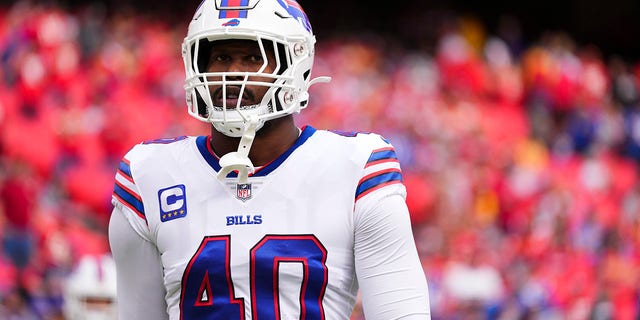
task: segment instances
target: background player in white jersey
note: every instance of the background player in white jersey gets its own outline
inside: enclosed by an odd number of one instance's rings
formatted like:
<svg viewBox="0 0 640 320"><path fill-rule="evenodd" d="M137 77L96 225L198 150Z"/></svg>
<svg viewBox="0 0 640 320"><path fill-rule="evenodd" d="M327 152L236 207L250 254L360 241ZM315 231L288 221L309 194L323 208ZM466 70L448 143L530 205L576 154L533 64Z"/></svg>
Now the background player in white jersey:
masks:
<svg viewBox="0 0 640 320"><path fill-rule="evenodd" d="M109 230L111 247L117 266L120 319L331 319L349 319L360 289L366 319L430 319L427 284L413 240L400 167L393 146L377 134L342 134L316 129L310 126L298 127L292 115L306 107L309 99L308 89L312 84L330 80L325 77L311 78L315 39L306 14L294 0L205 0L200 4L190 24L182 49L186 73L186 95L189 114L213 126L210 137L182 137L145 142L135 146L124 157L117 172L113 198L114 207Z"/></svg>
<svg viewBox="0 0 640 320"><path fill-rule="evenodd" d="M87 256L82 257L67 280L65 281L63 290L64 294L64 316L66 320L117 320L117 306L116 269L113 258L109 255Z"/></svg>

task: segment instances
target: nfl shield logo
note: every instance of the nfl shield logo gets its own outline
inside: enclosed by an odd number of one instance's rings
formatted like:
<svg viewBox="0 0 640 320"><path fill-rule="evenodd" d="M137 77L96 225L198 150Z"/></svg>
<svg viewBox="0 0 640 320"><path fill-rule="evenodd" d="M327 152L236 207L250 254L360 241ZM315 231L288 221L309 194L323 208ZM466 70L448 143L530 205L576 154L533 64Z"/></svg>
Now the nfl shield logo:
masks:
<svg viewBox="0 0 640 320"><path fill-rule="evenodd" d="M252 194L252 185L249 183L245 184L237 184L236 189L236 197L240 200L245 201L251 198Z"/></svg>

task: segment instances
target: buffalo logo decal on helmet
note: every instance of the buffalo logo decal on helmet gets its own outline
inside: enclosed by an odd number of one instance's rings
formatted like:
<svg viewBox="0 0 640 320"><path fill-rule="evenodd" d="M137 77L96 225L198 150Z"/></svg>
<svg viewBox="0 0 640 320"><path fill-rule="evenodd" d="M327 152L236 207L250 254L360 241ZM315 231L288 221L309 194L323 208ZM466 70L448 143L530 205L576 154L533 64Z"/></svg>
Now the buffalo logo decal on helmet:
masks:
<svg viewBox="0 0 640 320"><path fill-rule="evenodd" d="M230 20L222 24L222 26L238 26L240 24L240 20L236 19L231 19L233 20Z"/></svg>

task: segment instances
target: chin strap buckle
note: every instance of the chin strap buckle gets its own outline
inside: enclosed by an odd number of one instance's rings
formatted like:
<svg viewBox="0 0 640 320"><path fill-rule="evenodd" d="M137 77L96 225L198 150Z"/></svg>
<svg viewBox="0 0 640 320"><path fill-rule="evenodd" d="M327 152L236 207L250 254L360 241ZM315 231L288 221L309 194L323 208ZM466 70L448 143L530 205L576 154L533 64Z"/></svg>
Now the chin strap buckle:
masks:
<svg viewBox="0 0 640 320"><path fill-rule="evenodd" d="M256 133L259 122L257 118L251 117L247 123L243 131L240 142L238 147L238 151L228 153L220 158L219 163L222 168L217 175L218 180L224 180L231 171L238 171L238 183L245 184L248 182L248 175L255 173L255 168L248 156L252 144Z"/></svg>

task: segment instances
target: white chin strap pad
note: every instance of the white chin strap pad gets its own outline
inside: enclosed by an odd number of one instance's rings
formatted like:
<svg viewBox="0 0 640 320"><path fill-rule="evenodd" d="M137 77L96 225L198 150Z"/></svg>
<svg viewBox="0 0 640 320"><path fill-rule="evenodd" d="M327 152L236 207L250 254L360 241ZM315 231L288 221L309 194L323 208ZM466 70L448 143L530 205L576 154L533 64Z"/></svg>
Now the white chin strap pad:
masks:
<svg viewBox="0 0 640 320"><path fill-rule="evenodd" d="M217 175L217 179L224 180L231 171L238 171L238 183L243 184L248 182L248 175L254 173L255 169L251 161L248 157L249 152L257 131L259 122L256 118L252 117L247 123L243 131L241 139L238 147L238 151L228 153L220 158L219 163L222 168Z"/></svg>

